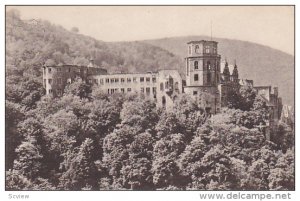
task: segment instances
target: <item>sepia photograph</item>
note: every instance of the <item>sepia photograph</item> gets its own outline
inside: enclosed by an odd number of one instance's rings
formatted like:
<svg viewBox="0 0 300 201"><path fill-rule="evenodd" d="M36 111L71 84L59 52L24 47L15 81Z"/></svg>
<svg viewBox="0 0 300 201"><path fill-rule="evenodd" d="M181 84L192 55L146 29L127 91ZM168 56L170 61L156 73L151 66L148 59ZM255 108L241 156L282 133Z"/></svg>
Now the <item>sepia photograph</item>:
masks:
<svg viewBox="0 0 300 201"><path fill-rule="evenodd" d="M5 5L5 165L5 191L295 191L295 5L290 5L243 5L189 5L185 6L125 5L83 5L79 6Z"/></svg>

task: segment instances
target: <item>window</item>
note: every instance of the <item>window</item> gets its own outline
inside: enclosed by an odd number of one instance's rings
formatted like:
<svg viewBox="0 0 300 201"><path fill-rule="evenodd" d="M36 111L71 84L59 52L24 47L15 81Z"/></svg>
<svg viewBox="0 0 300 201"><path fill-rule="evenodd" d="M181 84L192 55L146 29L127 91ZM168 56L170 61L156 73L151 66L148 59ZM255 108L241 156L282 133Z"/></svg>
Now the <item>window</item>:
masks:
<svg viewBox="0 0 300 201"><path fill-rule="evenodd" d="M48 79L48 83L51 84L52 84L52 79Z"/></svg>
<svg viewBox="0 0 300 201"><path fill-rule="evenodd" d="M205 53L210 53L210 47L208 46L206 46L205 51Z"/></svg>
<svg viewBox="0 0 300 201"><path fill-rule="evenodd" d="M60 96L62 95L62 90L60 89L57 90L57 95Z"/></svg>
<svg viewBox="0 0 300 201"><path fill-rule="evenodd" d="M150 77L146 77L146 82L150 82Z"/></svg>
<svg viewBox="0 0 300 201"><path fill-rule="evenodd" d="M194 64L194 68L197 69L198 69L198 61L195 61Z"/></svg>
<svg viewBox="0 0 300 201"><path fill-rule="evenodd" d="M209 60L207 63L207 69L210 70L211 70L211 64Z"/></svg>
<svg viewBox="0 0 300 201"><path fill-rule="evenodd" d="M210 83L211 81L211 75L210 71L207 75L207 82Z"/></svg>
<svg viewBox="0 0 300 201"><path fill-rule="evenodd" d="M94 79L94 82L97 86L98 84L98 79Z"/></svg>
<svg viewBox="0 0 300 201"><path fill-rule="evenodd" d="M114 89L111 89L111 94L115 93L114 92Z"/></svg>
<svg viewBox="0 0 300 201"><path fill-rule="evenodd" d="M115 93L118 93L118 88L116 88L115 91Z"/></svg>
<svg viewBox="0 0 300 201"><path fill-rule="evenodd" d="M152 80L153 83L156 83L156 77L153 77Z"/></svg>
<svg viewBox="0 0 300 201"><path fill-rule="evenodd" d="M106 83L109 83L110 79L109 81L109 78L106 78Z"/></svg>
<svg viewBox="0 0 300 201"><path fill-rule="evenodd" d="M150 91L151 91L149 86L148 88L147 86L146 91L146 95L150 95Z"/></svg>
<svg viewBox="0 0 300 201"><path fill-rule="evenodd" d="M71 68L69 68L68 71L71 72Z"/></svg>
<svg viewBox="0 0 300 201"><path fill-rule="evenodd" d="M111 78L110 81L112 83L114 83L114 78Z"/></svg>
<svg viewBox="0 0 300 201"><path fill-rule="evenodd" d="M186 73L188 77L189 74L189 65L187 65L187 72Z"/></svg>
<svg viewBox="0 0 300 201"><path fill-rule="evenodd" d="M162 105L165 109L166 105L166 99L164 95L162 98Z"/></svg>
<svg viewBox="0 0 300 201"><path fill-rule="evenodd" d="M135 77L132 79L134 83L135 81L136 83L136 77Z"/></svg>
<svg viewBox="0 0 300 201"><path fill-rule="evenodd" d="M131 82L131 78L127 78L127 82Z"/></svg>
<svg viewBox="0 0 300 201"><path fill-rule="evenodd" d="M194 74L194 81L198 81L199 79L199 78L198 74Z"/></svg>
<svg viewBox="0 0 300 201"><path fill-rule="evenodd" d="M160 83L160 91L164 91L164 87L163 83Z"/></svg>
<svg viewBox="0 0 300 201"><path fill-rule="evenodd" d="M57 68L57 71L60 72L61 70L61 68Z"/></svg>
<svg viewBox="0 0 300 201"><path fill-rule="evenodd" d="M144 93L144 89L145 88L141 87L141 93Z"/></svg>
<svg viewBox="0 0 300 201"><path fill-rule="evenodd" d="M156 87L153 87L152 90L153 90L153 94L156 94Z"/></svg>
<svg viewBox="0 0 300 201"><path fill-rule="evenodd" d="M140 77L140 82L144 82L144 77Z"/></svg>
<svg viewBox="0 0 300 201"><path fill-rule="evenodd" d="M196 45L195 48L195 53L199 53L199 45Z"/></svg>
<svg viewBox="0 0 300 201"><path fill-rule="evenodd" d="M103 79L100 79L100 84L103 85Z"/></svg>
<svg viewBox="0 0 300 201"><path fill-rule="evenodd" d="M121 88L121 92L124 93L125 93L125 92L124 88Z"/></svg>
<svg viewBox="0 0 300 201"><path fill-rule="evenodd" d="M127 92L131 92L131 88L127 88Z"/></svg>
<svg viewBox="0 0 300 201"><path fill-rule="evenodd" d="M119 82L119 78L115 78L115 82L118 83Z"/></svg>
<svg viewBox="0 0 300 201"><path fill-rule="evenodd" d="M199 93L197 91L193 91L193 95L197 95Z"/></svg>
<svg viewBox="0 0 300 201"><path fill-rule="evenodd" d="M124 83L125 81L125 79L123 78L121 78L121 83Z"/></svg>
<svg viewBox="0 0 300 201"><path fill-rule="evenodd" d="M53 69L49 68L48 69L48 73L51 73L51 70Z"/></svg>
<svg viewBox="0 0 300 201"><path fill-rule="evenodd" d="M109 94L110 93L110 89L107 89L107 93Z"/></svg>
<svg viewBox="0 0 300 201"><path fill-rule="evenodd" d="M178 82L175 82L175 87L174 87L176 92L179 92L179 89L178 84L179 86Z"/></svg>

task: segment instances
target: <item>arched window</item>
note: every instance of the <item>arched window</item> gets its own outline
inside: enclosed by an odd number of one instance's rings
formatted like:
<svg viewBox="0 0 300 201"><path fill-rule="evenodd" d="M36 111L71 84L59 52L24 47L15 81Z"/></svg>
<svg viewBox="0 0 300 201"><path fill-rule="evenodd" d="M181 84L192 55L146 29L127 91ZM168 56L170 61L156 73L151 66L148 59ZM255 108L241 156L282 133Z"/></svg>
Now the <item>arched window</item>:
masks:
<svg viewBox="0 0 300 201"><path fill-rule="evenodd" d="M198 69L198 61L195 61L194 64L194 68L197 69Z"/></svg>
<svg viewBox="0 0 300 201"><path fill-rule="evenodd" d="M211 64L209 60L207 63L207 69L210 70L211 70Z"/></svg>
<svg viewBox="0 0 300 201"><path fill-rule="evenodd" d="M195 53L199 53L199 45L196 45L195 48Z"/></svg>

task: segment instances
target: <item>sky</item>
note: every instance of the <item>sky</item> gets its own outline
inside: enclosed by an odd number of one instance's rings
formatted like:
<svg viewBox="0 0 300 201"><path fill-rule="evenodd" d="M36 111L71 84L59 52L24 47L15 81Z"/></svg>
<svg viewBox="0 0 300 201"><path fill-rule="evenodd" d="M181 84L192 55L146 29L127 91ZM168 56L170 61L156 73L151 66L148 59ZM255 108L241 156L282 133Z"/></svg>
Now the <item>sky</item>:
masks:
<svg viewBox="0 0 300 201"><path fill-rule="evenodd" d="M14 8L20 11L22 19L43 19L64 27L69 30L73 27L78 27L81 34L87 35L106 42L119 41L131 41L181 36L202 35L217 37L241 40L253 42L272 47L290 54L294 55L294 7L290 6L20 6L12 7L8 6L7 10Z"/></svg>

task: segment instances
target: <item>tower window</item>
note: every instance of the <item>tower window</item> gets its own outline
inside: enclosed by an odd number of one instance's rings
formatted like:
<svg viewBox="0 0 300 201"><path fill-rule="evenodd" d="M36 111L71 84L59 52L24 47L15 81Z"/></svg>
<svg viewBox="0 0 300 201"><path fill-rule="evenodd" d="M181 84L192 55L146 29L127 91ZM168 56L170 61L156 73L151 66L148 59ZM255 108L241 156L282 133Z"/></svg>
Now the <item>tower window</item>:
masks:
<svg viewBox="0 0 300 201"><path fill-rule="evenodd" d="M199 79L199 78L198 74L194 74L194 81L198 81Z"/></svg>
<svg viewBox="0 0 300 201"><path fill-rule="evenodd" d="M198 69L198 61L195 61L194 64L194 68L197 69Z"/></svg>
<svg viewBox="0 0 300 201"><path fill-rule="evenodd" d="M199 45L196 45L195 48L195 53L199 53Z"/></svg>
<svg viewBox="0 0 300 201"><path fill-rule="evenodd" d="M211 81L211 73L208 73L207 76L207 82L210 83Z"/></svg>
<svg viewBox="0 0 300 201"><path fill-rule="evenodd" d="M207 69L210 70L211 70L211 64L209 60L207 63Z"/></svg>

